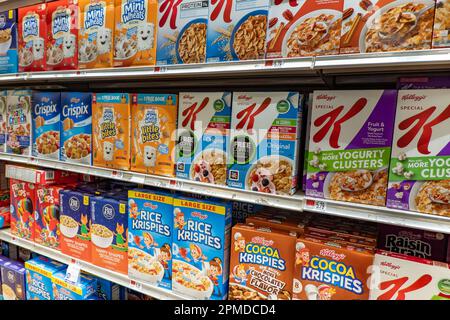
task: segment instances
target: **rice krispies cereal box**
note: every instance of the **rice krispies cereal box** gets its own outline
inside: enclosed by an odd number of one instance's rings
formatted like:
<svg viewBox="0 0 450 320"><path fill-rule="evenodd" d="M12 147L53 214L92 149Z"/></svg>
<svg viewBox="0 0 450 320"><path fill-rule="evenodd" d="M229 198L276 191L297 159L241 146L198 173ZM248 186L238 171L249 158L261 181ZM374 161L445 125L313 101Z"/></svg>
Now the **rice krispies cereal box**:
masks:
<svg viewBox="0 0 450 320"><path fill-rule="evenodd" d="M165 288L171 289L172 285L172 246L173 224L173 197L168 193L142 189L137 189L128 191L128 206L129 210L128 221L128 273L129 277Z"/></svg>
<svg viewBox="0 0 450 320"><path fill-rule="evenodd" d="M25 262L26 274L26 294L27 300L54 300L54 298L52 287L52 278L53 274L66 268L67 266L61 263L42 256L37 257Z"/></svg>
<svg viewBox="0 0 450 320"><path fill-rule="evenodd" d="M31 98L32 90L9 90L7 96L6 133L6 152L22 155L31 155Z"/></svg>
<svg viewBox="0 0 450 320"><path fill-rule="evenodd" d="M391 208L414 211L445 216L450 216L450 134L448 128L450 124L450 107L447 102L450 97L450 89L430 89L428 90L400 90L398 94L397 110L396 114L389 177L389 184L387 206Z"/></svg>
<svg viewBox="0 0 450 320"><path fill-rule="evenodd" d="M158 29L157 52L157 65L185 64L192 63L201 63L205 62L206 54L206 43L208 19L208 11L209 1L205 0L180 0L176 1L170 0L158 0Z"/></svg>
<svg viewBox="0 0 450 320"><path fill-rule="evenodd" d="M92 94L79 92L61 92L61 99L62 110L61 115L61 136L60 149L61 151L60 160L68 162L90 165L92 164L92 105Z"/></svg>
<svg viewBox="0 0 450 320"><path fill-rule="evenodd" d="M433 35L432 48L446 48L450 47L450 0L436 0L436 4L434 20Z"/></svg>
<svg viewBox="0 0 450 320"><path fill-rule="evenodd" d="M26 300L26 290L25 269L23 264L19 262L14 261L10 261L0 266L1 271L2 285L2 292L4 300Z"/></svg>
<svg viewBox="0 0 450 320"><path fill-rule="evenodd" d="M295 194L297 184L298 156L300 133L300 111L303 97L296 92L234 92L233 96L230 141L228 145L228 175L227 184L231 187L274 194Z"/></svg>
<svg viewBox="0 0 450 320"><path fill-rule="evenodd" d="M18 21L17 10L8 10L10 11L1 12L0 15L0 59L0 73L16 73L18 70L18 56L17 33L17 23Z"/></svg>
<svg viewBox="0 0 450 320"><path fill-rule="evenodd" d="M32 139L32 155L35 157L59 160L60 156L60 130L61 98L61 94L58 92L43 92L33 91L31 100L32 104L32 126L33 130Z"/></svg>
<svg viewBox="0 0 450 320"><path fill-rule="evenodd" d="M132 152L131 163L131 170L144 173L148 173L167 176L174 176L175 172L175 145L174 136L176 128L178 104L178 96L174 94L133 94L132 98L131 117L132 132L131 137Z"/></svg>
<svg viewBox="0 0 450 320"><path fill-rule="evenodd" d="M10 223L11 233L16 236L33 241L34 239L34 227L35 219L34 219L36 207L36 185L34 184L10 178L10 194L11 202L10 209L11 219Z"/></svg>
<svg viewBox="0 0 450 320"><path fill-rule="evenodd" d="M173 235L172 290L179 292L194 299L202 299L221 300L226 299L228 287L228 276L231 218L231 204L227 202L197 199L186 197L174 198L173 208Z"/></svg>
<svg viewBox="0 0 450 320"><path fill-rule="evenodd" d="M240 222L243 223L247 217L251 216L255 214L263 208L263 206L261 205L246 202L234 201L232 203L232 216L233 224Z"/></svg>
<svg viewBox="0 0 450 320"><path fill-rule="evenodd" d="M54 300L87 300L92 297L96 295L97 289L97 280L93 277L87 274L83 273L80 274L79 282L76 284L72 284L65 280L66 272L65 270L54 273L52 279L52 289Z"/></svg>
<svg viewBox="0 0 450 320"><path fill-rule="evenodd" d="M306 189L306 196L384 206L386 201L388 169L391 147L396 98L398 93L394 90L361 90L357 91L315 91L311 111L311 118Z"/></svg>
<svg viewBox="0 0 450 320"><path fill-rule="evenodd" d="M227 158L226 151L228 143L229 132L231 120L231 104L232 96L231 92L180 92L180 103L178 117L177 144L176 153L176 173L177 177L190 180L222 185L226 185L227 171Z"/></svg>
<svg viewBox="0 0 450 320"><path fill-rule="evenodd" d="M239 60L246 60L263 59L265 54L266 44L266 36L269 5L269 0L216 0L210 1L207 39L206 62L215 62Z"/></svg>
<svg viewBox="0 0 450 320"><path fill-rule="evenodd" d="M0 152L5 152L6 150L6 143L7 121L7 92L5 89L4 91L0 91Z"/></svg>

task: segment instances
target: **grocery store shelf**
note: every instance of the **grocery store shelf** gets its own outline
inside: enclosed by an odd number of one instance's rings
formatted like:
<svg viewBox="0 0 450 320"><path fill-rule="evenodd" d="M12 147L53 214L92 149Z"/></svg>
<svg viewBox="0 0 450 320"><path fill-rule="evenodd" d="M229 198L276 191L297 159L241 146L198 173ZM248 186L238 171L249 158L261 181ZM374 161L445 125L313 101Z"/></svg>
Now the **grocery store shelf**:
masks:
<svg viewBox="0 0 450 320"><path fill-rule="evenodd" d="M141 282L131 281L128 276L96 266L90 263L81 260L77 260L54 249L46 247L24 239L13 236L10 232L10 229L0 230L0 240L2 240L30 250L37 253L66 264L71 264L75 263L79 265L82 270L115 283L143 293L160 300L166 299L175 300L185 300L189 298L165 289L142 283Z"/></svg>

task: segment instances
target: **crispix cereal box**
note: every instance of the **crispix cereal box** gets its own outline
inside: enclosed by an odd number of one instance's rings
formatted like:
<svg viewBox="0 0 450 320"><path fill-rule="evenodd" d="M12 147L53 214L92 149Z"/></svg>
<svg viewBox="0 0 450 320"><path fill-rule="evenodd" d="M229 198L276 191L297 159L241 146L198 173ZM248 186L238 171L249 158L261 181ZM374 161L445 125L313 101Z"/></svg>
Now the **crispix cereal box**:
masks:
<svg viewBox="0 0 450 320"><path fill-rule="evenodd" d="M54 300L55 296L54 298L52 287L52 276L53 274L66 268L66 265L56 261L51 260L43 256L39 256L25 262L26 274L26 280L27 288L26 292L27 300Z"/></svg>

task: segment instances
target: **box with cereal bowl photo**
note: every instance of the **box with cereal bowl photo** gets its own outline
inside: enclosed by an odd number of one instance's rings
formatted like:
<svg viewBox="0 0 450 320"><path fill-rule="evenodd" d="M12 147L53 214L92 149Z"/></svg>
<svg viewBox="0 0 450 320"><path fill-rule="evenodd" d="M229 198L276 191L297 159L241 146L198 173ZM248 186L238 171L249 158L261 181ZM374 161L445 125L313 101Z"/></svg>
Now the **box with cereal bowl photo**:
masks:
<svg viewBox="0 0 450 320"><path fill-rule="evenodd" d="M6 125L6 152L21 155L31 155L31 100L32 90L9 90L7 96Z"/></svg>
<svg viewBox="0 0 450 320"><path fill-rule="evenodd" d="M6 150L6 128L7 120L6 122L7 116L7 92L7 90L0 91L0 152L5 152Z"/></svg>
<svg viewBox="0 0 450 320"><path fill-rule="evenodd" d="M315 91L311 111L311 117L306 190L306 195L314 197L382 206L386 204L387 181L397 94L396 90L362 90L358 91Z"/></svg>
<svg viewBox="0 0 450 320"><path fill-rule="evenodd" d="M450 107L448 103L450 96L450 89L427 89L422 90L400 90L398 94L397 110L396 114L389 177L389 183L387 207L450 217L450 134L448 128L450 124Z"/></svg>
<svg viewBox="0 0 450 320"><path fill-rule="evenodd" d="M0 21L2 22L0 25L0 55L2 58L0 61L0 73L16 73L18 70L18 39L17 28L18 16L16 10L8 10L10 11L0 12Z"/></svg>
<svg viewBox="0 0 450 320"><path fill-rule="evenodd" d="M446 48L450 47L450 0L437 0L436 5L434 21L433 35L433 39L432 48Z"/></svg>
<svg viewBox="0 0 450 320"><path fill-rule="evenodd" d="M27 300L54 300L53 292L52 287L52 276L57 272L65 269L67 266L59 262L51 260L43 256L39 256L25 262L26 274L26 294Z"/></svg>
<svg viewBox="0 0 450 320"><path fill-rule="evenodd" d="M23 264L19 262L15 261L10 261L5 263L1 266L2 292L4 300L26 300L26 282L25 269Z"/></svg>

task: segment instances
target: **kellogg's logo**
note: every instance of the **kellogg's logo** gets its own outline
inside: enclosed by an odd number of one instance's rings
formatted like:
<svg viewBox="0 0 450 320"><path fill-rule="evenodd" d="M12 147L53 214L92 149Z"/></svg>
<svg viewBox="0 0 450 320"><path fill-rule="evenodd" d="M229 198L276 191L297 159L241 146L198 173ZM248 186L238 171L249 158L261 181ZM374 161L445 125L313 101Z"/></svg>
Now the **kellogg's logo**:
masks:
<svg viewBox="0 0 450 320"><path fill-rule="evenodd" d="M74 211L78 211L80 207L80 201L75 197L71 197L69 200L69 205L70 209Z"/></svg>
<svg viewBox="0 0 450 320"><path fill-rule="evenodd" d="M213 21L215 21L222 11L223 9L223 22L228 23L232 22L231 15L232 4L232 0L211 0L211 5L216 7L213 8L210 18Z"/></svg>
<svg viewBox="0 0 450 320"><path fill-rule="evenodd" d="M159 7L159 12L163 14L159 21L159 27L163 27L166 23L168 19L169 21L169 25L171 29L175 29L177 28L176 24L177 14L178 16L179 5L181 4L182 0L164 0Z"/></svg>
<svg viewBox="0 0 450 320"><path fill-rule="evenodd" d="M251 238L251 242L258 244L259 244L267 246L273 246L274 242L273 240L266 240L264 237L258 236Z"/></svg>
<svg viewBox="0 0 450 320"><path fill-rule="evenodd" d="M204 214L203 214L200 212L195 211L193 212L192 213L192 217L196 217L202 220L203 220L207 219L208 215Z"/></svg>
<svg viewBox="0 0 450 320"><path fill-rule="evenodd" d="M401 99L404 101L411 100L416 101L420 101L426 99L427 96L425 95L408 94L407 94L404 94Z"/></svg>
<svg viewBox="0 0 450 320"><path fill-rule="evenodd" d="M316 97L316 100L319 100L332 101L336 99L336 96L330 96L326 94L321 94Z"/></svg>
<svg viewBox="0 0 450 320"><path fill-rule="evenodd" d="M329 249L321 249L319 253L320 255L331 258L332 259L338 261L344 260L346 257L346 255L342 253L336 253L335 250Z"/></svg>
<svg viewBox="0 0 450 320"><path fill-rule="evenodd" d="M107 204L102 208L102 213L105 218L109 220L113 219L115 215L115 211L113 207L111 205Z"/></svg>
<svg viewBox="0 0 450 320"><path fill-rule="evenodd" d="M195 130L195 123L197 120L197 116L207 105L209 101L209 97L207 97L203 99L203 100L199 105L197 101L189 107L184 110L183 109L182 115L184 118L182 122L182 126L185 127L189 126L191 130Z"/></svg>
<svg viewBox="0 0 450 320"><path fill-rule="evenodd" d="M380 263L381 266L389 268L393 270L397 270L401 268L400 267L399 265L396 265L391 262L386 262L384 261Z"/></svg>
<svg viewBox="0 0 450 320"><path fill-rule="evenodd" d="M236 127L237 130L246 128L244 129L248 130L252 130L254 126L255 122L255 118L262 113L269 107L271 102L271 98L267 96L264 100L259 106L255 103L252 104L246 108L242 110L237 113L237 119L240 120Z"/></svg>

